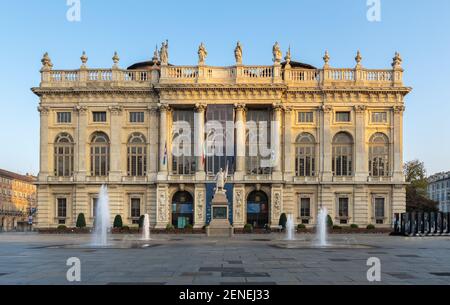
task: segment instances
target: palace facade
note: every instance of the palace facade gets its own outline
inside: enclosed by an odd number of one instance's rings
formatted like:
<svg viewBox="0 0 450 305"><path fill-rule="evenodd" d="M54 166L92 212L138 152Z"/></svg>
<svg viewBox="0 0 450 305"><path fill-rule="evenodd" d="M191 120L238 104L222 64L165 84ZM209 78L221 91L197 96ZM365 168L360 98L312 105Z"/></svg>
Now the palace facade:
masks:
<svg viewBox="0 0 450 305"><path fill-rule="evenodd" d="M215 67L206 65L207 50L203 43L198 50L199 61L197 66L181 66L169 64L168 45L166 41L150 61L136 64L126 69L119 68L119 56L114 53L112 69L92 69L87 66L88 58L84 52L81 58L82 66L75 70L54 70L48 53L42 58L41 85L31 90L40 98L40 173L38 179L38 227L74 226L78 215L84 213L89 227L93 223L99 187L104 184L108 185L112 221L115 215L121 215L125 225L137 224L141 215L149 214L152 227L163 228L171 224L179 228L191 224L195 228L203 228L211 219L210 207L215 185L215 174L222 168L228 172L227 191L231 223L238 229L249 223L257 227L278 224L281 213L292 214L297 224L315 225L319 207L325 207L336 224L390 226L394 215L405 211L405 181L402 171L404 98L412 89L403 85L402 59L396 52L391 69L365 69L358 51L355 68L335 68L331 66L328 51L323 58L325 64L320 68L291 60L291 51L287 51L283 62L278 43L273 48L273 65L251 66L242 63L242 46L238 43L234 53L237 64L227 67ZM220 137L226 145L216 146L217 130L226 129ZM265 133L266 146L259 145Z"/></svg>

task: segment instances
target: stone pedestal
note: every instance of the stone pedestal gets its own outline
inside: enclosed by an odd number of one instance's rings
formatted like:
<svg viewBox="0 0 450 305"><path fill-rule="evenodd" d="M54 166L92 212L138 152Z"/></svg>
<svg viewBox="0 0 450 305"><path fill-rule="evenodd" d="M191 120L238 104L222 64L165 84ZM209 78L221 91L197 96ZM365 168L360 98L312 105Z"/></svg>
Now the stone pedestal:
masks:
<svg viewBox="0 0 450 305"><path fill-rule="evenodd" d="M230 223L228 219L229 211L229 207L228 202L225 191L220 191L214 195L211 205L211 220L210 224L206 228L207 236L224 237L232 237L234 232L233 226Z"/></svg>

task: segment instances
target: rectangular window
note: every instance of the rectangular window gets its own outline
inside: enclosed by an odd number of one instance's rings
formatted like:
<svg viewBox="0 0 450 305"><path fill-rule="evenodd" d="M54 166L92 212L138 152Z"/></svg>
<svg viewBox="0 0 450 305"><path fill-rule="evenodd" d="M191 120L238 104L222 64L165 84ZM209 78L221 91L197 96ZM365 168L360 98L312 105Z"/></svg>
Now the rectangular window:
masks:
<svg viewBox="0 0 450 305"><path fill-rule="evenodd" d="M71 123L71 112L57 112L57 123L64 124Z"/></svg>
<svg viewBox="0 0 450 305"><path fill-rule="evenodd" d="M385 199L383 198L375 198L375 215L376 223L378 224L382 224L384 223L385 213Z"/></svg>
<svg viewBox="0 0 450 305"><path fill-rule="evenodd" d="M141 202L140 198L132 198L131 201L131 218L136 219L137 219L141 216L140 205L141 207Z"/></svg>
<svg viewBox="0 0 450 305"><path fill-rule="evenodd" d="M350 122L350 117L351 119L350 112L346 111L347 112L336 112L336 122Z"/></svg>
<svg viewBox="0 0 450 305"><path fill-rule="evenodd" d="M372 115L372 123L386 123L387 121L387 112L373 112Z"/></svg>
<svg viewBox="0 0 450 305"><path fill-rule="evenodd" d="M314 119L314 117L313 112L298 112L298 122L301 123L313 123Z"/></svg>
<svg viewBox="0 0 450 305"><path fill-rule="evenodd" d="M107 117L106 112L93 112L93 121L96 122L105 122L107 121Z"/></svg>
<svg viewBox="0 0 450 305"><path fill-rule="evenodd" d="M144 113L145 112L130 112L130 122L133 123L144 123L145 118Z"/></svg>
<svg viewBox="0 0 450 305"><path fill-rule="evenodd" d="M339 198L338 201L338 211L341 225L342 224L346 224L348 223L349 211L349 199L347 198Z"/></svg>
<svg viewBox="0 0 450 305"><path fill-rule="evenodd" d="M58 218L66 218L67 216L67 199L65 198L58 198L57 201L57 214Z"/></svg>
<svg viewBox="0 0 450 305"><path fill-rule="evenodd" d="M308 218L311 216L310 205L310 198L301 198L300 201L300 214L301 218Z"/></svg>

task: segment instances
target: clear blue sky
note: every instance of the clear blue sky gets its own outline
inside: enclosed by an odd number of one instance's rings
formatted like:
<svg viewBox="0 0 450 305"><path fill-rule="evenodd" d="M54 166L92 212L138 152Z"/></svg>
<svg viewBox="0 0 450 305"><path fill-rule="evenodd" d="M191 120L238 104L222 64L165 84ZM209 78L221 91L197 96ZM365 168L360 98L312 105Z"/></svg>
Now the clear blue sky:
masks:
<svg viewBox="0 0 450 305"><path fill-rule="evenodd" d="M2 0L0 14L1 59L0 90L0 168L21 172L37 173L39 168L39 116L36 110L38 99L29 89L40 84L40 60L44 51L48 51L57 70L79 68L81 51L86 50L90 67L111 67L111 58L115 50L119 52L122 67L151 58L155 45L168 38L170 42L170 62L177 64L196 64L196 51L200 42L205 42L209 53L207 63L213 65L229 65L234 63L233 51L236 41L240 39L244 48L244 64L270 64L272 43L279 41L283 51L291 44L294 59L321 67L324 49L329 49L332 65L338 67L353 67L356 50L361 49L364 67L373 68L389 68L395 51L402 53L405 71L405 84L415 89L406 99L407 108L404 124L404 141L405 161L417 158L424 161L430 174L439 171L450 170L450 23L450 0L381 0L381 22L369 22L366 17L367 8L366 0L308 0L265 1L237 0L217 1L81 0L81 22L68 22L66 18L68 7L65 0L48 0L8 1Z"/></svg>

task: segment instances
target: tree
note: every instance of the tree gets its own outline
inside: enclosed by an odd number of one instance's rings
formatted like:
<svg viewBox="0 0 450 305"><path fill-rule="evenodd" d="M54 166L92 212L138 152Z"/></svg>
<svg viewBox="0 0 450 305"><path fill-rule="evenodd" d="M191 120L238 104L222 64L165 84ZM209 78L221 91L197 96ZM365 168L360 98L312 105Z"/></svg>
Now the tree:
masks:
<svg viewBox="0 0 450 305"><path fill-rule="evenodd" d="M122 218L121 215L116 215L113 223L113 227L116 228L122 228L123 226Z"/></svg>
<svg viewBox="0 0 450 305"><path fill-rule="evenodd" d="M85 228L86 226L86 222L84 213L80 213L77 218L76 225L77 228Z"/></svg>
<svg viewBox="0 0 450 305"><path fill-rule="evenodd" d="M404 166L404 173L406 180L409 184L406 188L406 198L407 212L421 211L422 212L434 212L438 211L438 203L427 198L427 192L428 182L426 178L426 171L424 163L418 160L408 161Z"/></svg>

